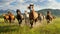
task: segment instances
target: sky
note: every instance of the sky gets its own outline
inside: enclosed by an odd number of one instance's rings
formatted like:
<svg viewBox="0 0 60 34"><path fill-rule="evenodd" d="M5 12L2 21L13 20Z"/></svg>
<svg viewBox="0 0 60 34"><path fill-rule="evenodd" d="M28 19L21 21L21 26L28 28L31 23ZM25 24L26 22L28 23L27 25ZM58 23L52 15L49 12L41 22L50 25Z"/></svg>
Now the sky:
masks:
<svg viewBox="0 0 60 34"><path fill-rule="evenodd" d="M28 11L29 11L27 8L31 2L32 3L34 4L34 8L37 12L37 10L46 9L50 8L51 9L60 9L60 0L0 0L0 9L7 10L5 9L17 10L15 9L20 9L21 12Z"/></svg>

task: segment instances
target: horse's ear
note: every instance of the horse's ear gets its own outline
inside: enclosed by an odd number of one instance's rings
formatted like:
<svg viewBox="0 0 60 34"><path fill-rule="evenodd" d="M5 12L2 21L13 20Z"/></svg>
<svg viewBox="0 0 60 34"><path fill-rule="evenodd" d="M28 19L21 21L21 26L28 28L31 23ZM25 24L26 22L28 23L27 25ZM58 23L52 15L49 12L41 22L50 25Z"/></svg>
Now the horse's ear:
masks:
<svg viewBox="0 0 60 34"><path fill-rule="evenodd" d="M16 11L17 13L21 11L19 10L18 8Z"/></svg>
<svg viewBox="0 0 60 34"><path fill-rule="evenodd" d="M18 9L15 11L18 12Z"/></svg>
<svg viewBox="0 0 60 34"><path fill-rule="evenodd" d="M27 8L30 9L30 6Z"/></svg>

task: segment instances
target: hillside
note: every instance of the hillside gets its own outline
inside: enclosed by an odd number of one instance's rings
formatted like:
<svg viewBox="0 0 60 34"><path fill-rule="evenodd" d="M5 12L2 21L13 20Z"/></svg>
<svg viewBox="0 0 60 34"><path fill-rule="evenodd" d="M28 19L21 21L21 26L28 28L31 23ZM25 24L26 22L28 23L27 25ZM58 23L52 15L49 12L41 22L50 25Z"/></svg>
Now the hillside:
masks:
<svg viewBox="0 0 60 34"><path fill-rule="evenodd" d="M42 9L44 10L39 10L38 13L44 13L42 14L46 15L46 13L48 10L51 11L52 14L56 16L60 16L60 10L58 9Z"/></svg>
<svg viewBox="0 0 60 34"><path fill-rule="evenodd" d="M46 13L48 10L52 12L52 14L56 16L60 16L60 10L58 9L43 9L36 12L40 13L44 13L42 14L46 15ZM16 11L8 9L6 10L2 10L1 8L0 13L1 16L3 13L7 13L9 11L13 13L15 15L16 15Z"/></svg>

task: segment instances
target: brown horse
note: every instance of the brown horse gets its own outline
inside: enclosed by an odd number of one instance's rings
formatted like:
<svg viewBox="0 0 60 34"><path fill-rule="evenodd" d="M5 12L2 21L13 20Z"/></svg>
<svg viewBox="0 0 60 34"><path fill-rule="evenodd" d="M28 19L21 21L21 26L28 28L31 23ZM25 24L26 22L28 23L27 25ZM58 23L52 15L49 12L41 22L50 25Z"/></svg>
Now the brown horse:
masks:
<svg viewBox="0 0 60 34"><path fill-rule="evenodd" d="M8 14L3 14L4 20L4 22L6 22L10 19L9 18Z"/></svg>
<svg viewBox="0 0 60 34"><path fill-rule="evenodd" d="M27 8L30 10L29 16L31 27L33 27L33 22L35 22L36 23L37 22L38 14L38 13L34 11L34 5L33 4L29 4L31 5Z"/></svg>
<svg viewBox="0 0 60 34"><path fill-rule="evenodd" d="M56 18L50 13L52 12L48 11L47 12L46 19L48 24L49 23L54 19Z"/></svg>
<svg viewBox="0 0 60 34"><path fill-rule="evenodd" d="M9 21L10 23L15 20L15 18L13 14L11 13L7 13L9 14L3 14L4 18L4 21Z"/></svg>
<svg viewBox="0 0 60 34"><path fill-rule="evenodd" d="M15 20L15 16L10 12L8 13L9 17L9 21L10 23L14 21Z"/></svg>

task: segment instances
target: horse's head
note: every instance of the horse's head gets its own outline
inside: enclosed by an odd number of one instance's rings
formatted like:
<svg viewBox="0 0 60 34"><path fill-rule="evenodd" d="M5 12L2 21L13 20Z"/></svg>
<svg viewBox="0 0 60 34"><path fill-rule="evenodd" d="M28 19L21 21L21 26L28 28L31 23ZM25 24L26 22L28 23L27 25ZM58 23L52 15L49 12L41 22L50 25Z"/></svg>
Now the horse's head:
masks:
<svg viewBox="0 0 60 34"><path fill-rule="evenodd" d="M40 17L41 16L44 14L40 13Z"/></svg>
<svg viewBox="0 0 60 34"><path fill-rule="evenodd" d="M47 14L51 15L51 11L47 11Z"/></svg>
<svg viewBox="0 0 60 34"><path fill-rule="evenodd" d="M34 4L30 4L28 7L29 10L34 10Z"/></svg>
<svg viewBox="0 0 60 34"><path fill-rule="evenodd" d="M26 12L25 10L25 14L28 14L27 10Z"/></svg>
<svg viewBox="0 0 60 34"><path fill-rule="evenodd" d="M21 12L18 8L16 12L17 14L21 14Z"/></svg>
<svg viewBox="0 0 60 34"><path fill-rule="evenodd" d="M2 14L2 16L5 16L5 14Z"/></svg>
<svg viewBox="0 0 60 34"><path fill-rule="evenodd" d="M54 19L57 17L53 16L53 20Z"/></svg>

